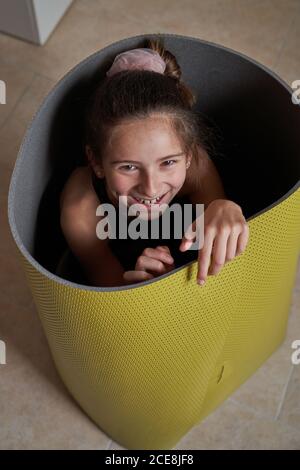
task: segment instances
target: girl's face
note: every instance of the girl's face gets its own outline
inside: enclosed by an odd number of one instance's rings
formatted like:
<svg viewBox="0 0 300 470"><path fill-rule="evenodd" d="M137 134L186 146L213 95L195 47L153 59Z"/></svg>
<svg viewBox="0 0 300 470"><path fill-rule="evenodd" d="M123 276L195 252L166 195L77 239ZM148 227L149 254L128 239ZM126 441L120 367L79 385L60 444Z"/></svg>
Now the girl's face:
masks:
<svg viewBox="0 0 300 470"><path fill-rule="evenodd" d="M186 165L191 160L191 156L185 154L179 141L171 127L168 119L152 116L139 121L125 123L115 129L109 144L105 151L103 163L100 167L101 174L105 177L108 196L113 203L119 204L118 196L127 196L127 206L138 203L146 205L145 209L150 213L149 204L157 204L152 209L159 208L158 204L169 204L182 187L186 177ZM99 165L95 171L99 176Z"/></svg>

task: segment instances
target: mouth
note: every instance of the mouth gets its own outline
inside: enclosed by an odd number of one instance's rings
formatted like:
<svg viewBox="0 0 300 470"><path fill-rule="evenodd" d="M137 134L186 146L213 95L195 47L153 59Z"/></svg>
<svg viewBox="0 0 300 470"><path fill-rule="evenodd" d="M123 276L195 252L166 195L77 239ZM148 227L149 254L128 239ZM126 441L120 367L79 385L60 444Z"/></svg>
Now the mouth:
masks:
<svg viewBox="0 0 300 470"><path fill-rule="evenodd" d="M134 202L135 203L140 204L147 208L149 210L152 208L156 208L160 206L161 204L165 203L166 197L168 195L169 191L168 191L158 198L157 198L154 200L150 201L135 197L131 195L130 197Z"/></svg>

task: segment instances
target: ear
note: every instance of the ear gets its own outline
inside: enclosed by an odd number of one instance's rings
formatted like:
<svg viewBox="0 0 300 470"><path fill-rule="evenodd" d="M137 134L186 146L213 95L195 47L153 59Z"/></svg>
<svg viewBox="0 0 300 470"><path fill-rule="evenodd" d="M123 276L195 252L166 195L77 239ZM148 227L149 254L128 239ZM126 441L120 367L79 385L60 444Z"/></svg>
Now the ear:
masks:
<svg viewBox="0 0 300 470"><path fill-rule="evenodd" d="M88 164L94 172L95 173L97 177L102 178L104 177L104 171L102 166L96 159L92 150L89 145L85 145L85 152L88 163Z"/></svg>
<svg viewBox="0 0 300 470"><path fill-rule="evenodd" d="M87 160L90 165L91 163L94 158L93 153L89 145L85 145L85 155Z"/></svg>
<svg viewBox="0 0 300 470"><path fill-rule="evenodd" d="M186 168L187 170L190 166L192 161L192 154L190 151L187 155L186 160Z"/></svg>

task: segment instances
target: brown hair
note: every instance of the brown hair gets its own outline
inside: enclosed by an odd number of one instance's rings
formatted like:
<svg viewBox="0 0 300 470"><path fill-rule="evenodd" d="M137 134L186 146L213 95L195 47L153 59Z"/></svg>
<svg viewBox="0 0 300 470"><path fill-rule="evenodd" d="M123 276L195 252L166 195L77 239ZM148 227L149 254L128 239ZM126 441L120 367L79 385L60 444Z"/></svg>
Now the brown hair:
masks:
<svg viewBox="0 0 300 470"><path fill-rule="evenodd" d="M196 102L196 97L181 79L181 69L174 55L169 51L165 49L161 40L146 39L142 46L157 51L167 64L164 74L157 73L149 70L127 70L119 72L111 77L105 77L96 87L87 104L85 119L85 142L91 149L96 159L102 160L104 150L109 143L115 127L127 121L131 121L146 118L155 113L169 119L170 124L181 143L185 153L191 152L195 159L201 158L199 147L206 148L207 135L206 128L199 114L191 109Z"/></svg>

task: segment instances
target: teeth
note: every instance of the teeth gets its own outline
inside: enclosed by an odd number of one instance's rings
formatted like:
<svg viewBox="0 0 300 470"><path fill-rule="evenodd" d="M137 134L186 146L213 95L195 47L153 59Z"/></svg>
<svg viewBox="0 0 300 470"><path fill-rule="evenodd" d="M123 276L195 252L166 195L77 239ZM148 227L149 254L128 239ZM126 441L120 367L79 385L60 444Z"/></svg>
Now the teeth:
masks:
<svg viewBox="0 0 300 470"><path fill-rule="evenodd" d="M160 200L162 198L158 198L151 200L147 200L136 198L137 200L143 204L148 205L153 204Z"/></svg>

